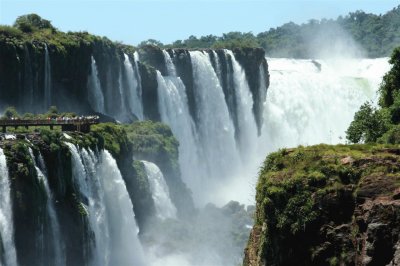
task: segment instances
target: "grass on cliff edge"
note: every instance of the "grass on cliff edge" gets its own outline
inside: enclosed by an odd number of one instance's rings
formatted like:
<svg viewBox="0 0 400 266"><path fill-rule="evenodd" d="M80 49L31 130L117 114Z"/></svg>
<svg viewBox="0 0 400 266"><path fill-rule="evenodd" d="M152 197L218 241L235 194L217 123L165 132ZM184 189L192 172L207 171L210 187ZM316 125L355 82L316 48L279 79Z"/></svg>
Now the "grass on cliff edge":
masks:
<svg viewBox="0 0 400 266"><path fill-rule="evenodd" d="M267 218L272 226L282 230L287 229L294 234L299 231L303 231L306 226L320 215L320 211L316 206L317 199L321 196L330 193L339 193L346 187L354 187L353 193L359 193L359 184L365 180L375 176L380 177L385 176L385 188L378 192L382 195L392 192L395 187L400 185L400 156L395 155L400 153L400 146L374 144L354 145L339 145L333 146L321 145L291 149L282 149L268 156L261 169L257 186L257 205L256 224L262 224Z"/></svg>

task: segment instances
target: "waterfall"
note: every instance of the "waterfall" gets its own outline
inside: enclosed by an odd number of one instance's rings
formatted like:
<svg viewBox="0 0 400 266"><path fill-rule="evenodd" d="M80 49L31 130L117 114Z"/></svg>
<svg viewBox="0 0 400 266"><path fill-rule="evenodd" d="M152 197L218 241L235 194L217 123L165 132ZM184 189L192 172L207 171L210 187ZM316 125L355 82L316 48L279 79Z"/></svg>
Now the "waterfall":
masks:
<svg viewBox="0 0 400 266"><path fill-rule="evenodd" d="M202 162L199 162L200 167L205 167L208 172L203 181L202 191L209 194L202 200L210 200L210 198L222 196L214 190L226 183L226 178L230 177L241 165L239 153L236 147L233 122L230 118L227 106L225 102L223 91L217 76L210 61L209 55L199 51L190 51L193 70L195 102L198 109L197 125L199 137L199 148L201 148L204 156ZM214 198L213 202L219 201Z"/></svg>
<svg viewBox="0 0 400 266"><path fill-rule="evenodd" d="M176 76L176 70L174 65L170 56L166 50L163 50L163 53L165 61L167 72L169 77L170 76Z"/></svg>
<svg viewBox="0 0 400 266"><path fill-rule="evenodd" d="M54 204L54 198L52 193L50 189L47 177L47 172L46 167L42 156L39 151L39 154L37 160L36 159L31 148L29 148L29 152L35 167L37 173L37 177L39 181L43 184L46 192L47 198L47 204L46 206L48 215L50 220L52 243L51 247L54 247L54 253L53 264L57 266L61 266L66 265L66 260L63 241L61 235L60 226L56 212Z"/></svg>
<svg viewBox="0 0 400 266"><path fill-rule="evenodd" d="M158 105L160 112L162 121L170 126L173 133L178 139L180 143L179 148L179 162L183 180L193 189L194 197L198 196L197 189L201 189L201 185L203 177L203 171L199 165L200 161L198 148L198 143L195 129L195 125L189 112L188 101L185 87L181 79L175 75L176 71L169 54L165 52L164 54L168 72L171 75L163 77L159 71L157 71L158 93ZM195 166L196 171L193 170Z"/></svg>
<svg viewBox="0 0 400 266"><path fill-rule="evenodd" d="M119 109L120 107L120 112L118 118L122 120L123 121L125 121L128 116L129 118L129 115L127 113L125 99L126 101L125 96L123 83L122 72L122 68L119 69L118 84L118 88L120 100L120 104Z"/></svg>
<svg viewBox="0 0 400 266"><path fill-rule="evenodd" d="M100 182L95 172L95 166L96 162L85 152L82 160L79 152L75 145L66 142L70 150L72 157L72 172L74 181L81 195L85 202L82 202L84 209L87 211L90 228L93 232L95 237L95 251L90 265L96 266L99 265L108 265L109 257L109 235L104 206L103 191L100 190ZM86 164L86 168L83 163L84 161Z"/></svg>
<svg viewBox="0 0 400 266"><path fill-rule="evenodd" d="M16 255L16 251L14 241L13 216L12 209L12 205L10 191L10 184L8 170L6 162L6 158L3 149L0 148L0 242L0 251L4 251L0 253L0 265L9 266L18 266Z"/></svg>
<svg viewBox="0 0 400 266"><path fill-rule="evenodd" d="M139 120L143 120L143 110L141 94L141 86L137 77L138 77L136 70L134 70L130 60L127 54L124 53L124 66L127 83L128 89L127 87L127 92L128 104L131 112L136 115L136 116ZM136 62L135 60L135 67L137 68Z"/></svg>
<svg viewBox="0 0 400 266"><path fill-rule="evenodd" d="M215 69L217 76L221 83L222 86L222 74L221 65L218 54L213 50L212 51L213 55L215 59Z"/></svg>
<svg viewBox="0 0 400 266"><path fill-rule="evenodd" d="M47 110L51 105L51 67L49 54L47 44L45 44L45 52L44 79L44 110Z"/></svg>
<svg viewBox="0 0 400 266"><path fill-rule="evenodd" d="M24 81L23 85L24 87L23 91L28 92L22 96L26 98L23 101L24 103L30 105L28 106L33 106L34 104L34 96L33 79L32 68L30 56L27 46L24 46ZM27 93L28 97L25 97Z"/></svg>
<svg viewBox="0 0 400 266"><path fill-rule="evenodd" d="M145 169L150 185L152 195L155 205L157 217L162 219L171 218L176 218L177 209L173 204L170 198L168 187L166 183L163 175L161 171L156 164L146 161L142 161L145 167Z"/></svg>
<svg viewBox="0 0 400 266"><path fill-rule="evenodd" d="M294 147L298 145L309 145L321 143L335 144L345 142L345 132L353 118L354 114L365 101L377 101L377 92L381 78L389 68L386 57L381 59L372 59L333 61L319 60L317 62L310 60L276 59L268 59L270 75L270 85L264 109L264 119L262 136L264 143L261 147L266 151L273 151L283 147Z"/></svg>
<svg viewBox="0 0 400 266"><path fill-rule="evenodd" d="M145 262L142 248L137 235L139 231L135 219L135 215L133 211L133 206L126 188L125 183L118 168L115 160L108 151L101 151L97 172L100 179L101 179L104 191L107 215L109 222L111 256L110 257L110 265L118 265L122 266L135 265L145 265Z"/></svg>
<svg viewBox="0 0 400 266"><path fill-rule="evenodd" d="M226 53L231 57L232 65L232 72L235 97L236 97L236 103L238 126L238 137L239 147L241 152L242 158L246 158L252 160L251 156L254 152L256 147L257 131L257 127L252 109L253 107L253 99L246 78L245 73L243 69L236 60L234 56L232 51L226 50Z"/></svg>
<svg viewBox="0 0 400 266"><path fill-rule="evenodd" d="M66 142L72 155L73 177L77 187L80 192L84 207L87 211L90 227L94 234L95 247L94 253L90 265L96 266L101 265L144 265L142 250L137 234L138 230L135 219L132 203L130 199L124 182L115 160L107 151L101 151L97 157L92 151L84 149L80 150L74 145Z"/></svg>
<svg viewBox="0 0 400 266"><path fill-rule="evenodd" d="M104 96L101 87L100 81L98 76L98 72L96 62L93 56L91 56L91 70L90 75L88 79L88 99L89 103L94 111L105 114L104 100Z"/></svg>

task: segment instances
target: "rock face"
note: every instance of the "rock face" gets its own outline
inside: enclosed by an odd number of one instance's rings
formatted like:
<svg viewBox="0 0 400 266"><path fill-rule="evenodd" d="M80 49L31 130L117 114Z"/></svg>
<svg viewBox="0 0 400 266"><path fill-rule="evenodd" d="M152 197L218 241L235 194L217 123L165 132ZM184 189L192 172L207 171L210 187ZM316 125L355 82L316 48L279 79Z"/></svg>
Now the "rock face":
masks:
<svg viewBox="0 0 400 266"><path fill-rule="evenodd" d="M261 265L399 265L400 253L400 149L366 145L348 146L332 146L321 145L305 148L299 148L291 150L282 150L269 156L266 160L260 175L257 190L257 199L256 220L245 251L244 265L250 266Z"/></svg>
<svg viewBox="0 0 400 266"><path fill-rule="evenodd" d="M144 118L157 121L161 120L158 108L157 78L156 69L164 76L168 74L163 50L158 47L149 45L137 48L112 42L106 38L102 38L85 33L70 33L56 32L45 38L38 35L37 39L32 40L32 36L26 33L22 33L10 36L0 31L0 110L12 105L20 112L41 113L47 111L50 105L55 105L61 111L81 113L85 114L97 111L124 122L132 122L138 118L126 107L130 105L128 96L132 93L126 83L128 79L124 61L128 58L137 74L137 81L140 85L140 92ZM235 57L244 69L249 86L253 95L254 103L253 110L259 130L261 128L262 104L265 99L260 93L260 86L265 94L269 84L268 71L264 50L256 48L240 48L233 51ZM182 80L186 87L191 117L196 117L196 108L194 98L194 82L192 65L189 50L181 49L167 49L174 63L178 75ZM217 54L221 64L222 75L221 79L228 105L235 104L228 101L232 93L227 90L229 79L228 71L232 71L232 63L222 48L218 50L204 50L212 57ZM93 59L96 67L98 82L104 103L103 110L97 110L91 103L89 81L93 69ZM262 87L260 83L260 65L266 78ZM46 94L46 85L50 95L47 103L44 99ZM233 114L235 110L229 110Z"/></svg>

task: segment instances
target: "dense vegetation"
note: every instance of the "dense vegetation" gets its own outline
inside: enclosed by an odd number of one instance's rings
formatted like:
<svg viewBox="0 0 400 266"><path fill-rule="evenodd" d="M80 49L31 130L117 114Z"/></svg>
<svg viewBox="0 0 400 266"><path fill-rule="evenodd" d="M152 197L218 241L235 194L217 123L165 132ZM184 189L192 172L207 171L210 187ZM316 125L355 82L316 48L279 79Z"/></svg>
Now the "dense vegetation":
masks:
<svg viewBox="0 0 400 266"><path fill-rule="evenodd" d="M367 13L360 11L352 12L345 16L340 16L336 19L326 19L318 20L312 19L308 22L300 25L290 22L276 28L272 28L267 31L255 35L251 32L229 32L221 36L209 35L199 37L191 36L187 39L183 40L178 40L170 44L165 45L156 40L152 39L143 42L138 45L151 44L162 47L187 48L191 49L202 48L222 48L249 47L261 47L265 49L268 56L281 57L308 58L318 56L320 51L324 49L340 49L337 52L347 51L350 45L357 50L360 48L364 49L367 56L374 57L389 56L393 49L400 42L400 6L382 15L378 15ZM359 55L366 55L361 52L355 51Z"/></svg>
<svg viewBox="0 0 400 266"><path fill-rule="evenodd" d="M379 106L375 108L372 104L368 102L361 106L360 110L355 114L354 119L347 131L347 138L351 143L368 142L366 143L375 142L396 144L400 144L400 47L395 48L389 61L392 66L391 70L384 76L379 92L380 93Z"/></svg>
<svg viewBox="0 0 400 266"><path fill-rule="evenodd" d="M134 51L134 47L122 44L117 42L113 42L105 37L96 36L84 31L82 32L67 32L67 33L60 31L52 25L50 21L42 18L36 14L27 14L29 15L24 15L17 18L13 26L0 25L0 43L11 43L17 45L22 45L26 43L44 42L56 48L60 52L66 53L69 48L78 47L83 45L88 46L91 44L98 42L102 42L103 45L111 47L116 46L120 48L131 52Z"/></svg>
<svg viewBox="0 0 400 266"><path fill-rule="evenodd" d="M371 57L389 56L400 40L400 5L385 14L379 15L368 13L361 11L352 12L345 16L340 16L336 19L326 19L318 20L312 19L300 25L290 22L278 27L267 30L256 35L251 32L232 32L226 33L221 36L209 35L198 37L192 35L184 40L178 40L170 44L164 44L157 40L151 39L141 42L138 46L153 45L164 48L185 48L189 49L210 48L226 48L261 47L265 49L268 56L281 57L307 58L321 56L320 51L330 49L340 53L345 51L351 46L356 55L365 55ZM133 51L135 47L111 41L104 37L95 36L84 32L72 32L64 33L59 31L47 20L41 18L35 14L19 16L13 26L0 26L0 41L20 43L36 40L45 42L55 46L62 51L71 46L79 46L82 42L88 44L101 41L110 46L117 46L125 50Z"/></svg>
<svg viewBox="0 0 400 266"><path fill-rule="evenodd" d="M257 187L257 207L254 226L249 242L244 265L361 265L362 260L372 262L364 265L387 265L393 257L393 248L398 240L399 219L398 208L391 206L391 200L398 198L398 188L400 183L399 148L389 146L371 144L369 145L339 145L335 146L321 145L291 149L283 149L268 156L261 170ZM374 230L372 223L384 224L385 229ZM371 202L368 208L364 207L363 202ZM362 240L368 234L368 239ZM374 203L377 198L376 209ZM363 253L364 247L368 250Z"/></svg>

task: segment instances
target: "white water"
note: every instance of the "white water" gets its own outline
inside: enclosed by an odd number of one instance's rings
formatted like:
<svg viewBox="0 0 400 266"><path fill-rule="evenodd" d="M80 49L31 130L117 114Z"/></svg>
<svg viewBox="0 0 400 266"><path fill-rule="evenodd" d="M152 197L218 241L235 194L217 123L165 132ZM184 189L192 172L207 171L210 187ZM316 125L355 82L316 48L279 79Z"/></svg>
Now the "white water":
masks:
<svg viewBox="0 0 400 266"><path fill-rule="evenodd" d="M44 73L44 110L47 110L51 105L51 67L49 54L47 45L45 43L45 63L44 68L45 66Z"/></svg>
<svg viewBox="0 0 400 266"><path fill-rule="evenodd" d="M318 61L321 65L321 71L309 60L275 59L268 59L271 82L264 108L264 125L262 135L265 144L260 146L266 151L273 151L283 147L294 147L298 145L309 145L321 143L335 144L345 142L345 132L353 118L354 114L365 101L372 101L376 103L379 84L384 73L390 69L386 58L373 59L330 61Z"/></svg>
<svg viewBox="0 0 400 266"><path fill-rule="evenodd" d="M144 120L143 108L142 97L142 88L140 72L138 63L139 61L139 55L137 51L135 51L134 54L134 63L135 67L134 68L134 72L137 82L137 96L140 100L138 104L137 111L139 120Z"/></svg>
<svg viewBox="0 0 400 266"><path fill-rule="evenodd" d="M158 105L160 112L162 121L170 126L173 133L179 140L180 143L179 148L179 162L183 180L193 189L195 199L198 195L196 188L201 188L201 183L203 179L203 173L205 172L200 169L193 171L193 166L197 165L200 161L199 157L198 144L196 133L195 125L189 112L188 102L185 87L181 79L173 75L176 75L176 71L169 54L164 51L164 55L169 75L164 77L157 71L158 93Z"/></svg>
<svg viewBox="0 0 400 266"><path fill-rule="evenodd" d="M213 50L212 51L213 55L215 59L215 63L216 71L217 76L220 81L222 80L222 75L221 64L217 53Z"/></svg>
<svg viewBox="0 0 400 266"><path fill-rule="evenodd" d="M136 115L136 116L139 120L143 120L143 110L141 94L141 88L137 75L134 70L130 60L127 54L124 53L124 66L127 82L127 95L129 108L132 113Z"/></svg>
<svg viewBox="0 0 400 266"><path fill-rule="evenodd" d="M101 87L100 81L98 76L98 72L96 62L93 56L91 56L91 71L90 75L88 79L88 100L92 108L97 112L105 114L104 101L104 96Z"/></svg>
<svg viewBox="0 0 400 266"><path fill-rule="evenodd" d="M4 155L3 149L0 148L0 235L4 252L0 258L0 265L2 265L2 259L4 260L4 266L18 266L16 255L16 251L14 241L13 216L12 209L12 205L10 193L10 184L8 171L5 154Z"/></svg>
<svg viewBox="0 0 400 266"><path fill-rule="evenodd" d="M120 105L118 108L120 109L120 113L118 115L118 119L122 121L125 121L129 119L129 115L126 108L125 98L126 96L124 90L122 74L122 68L119 69L118 84L118 88L120 100Z"/></svg>
<svg viewBox="0 0 400 266"><path fill-rule="evenodd" d="M66 260L64 248L65 248L61 235L59 223L55 208L53 195L50 189L47 177L47 172L45 164L42 156L39 152L38 160L39 164L38 166L31 148L29 148L29 152L35 167L37 173L37 177L39 181L43 183L46 192L47 198L47 212L49 216L52 235L52 242L51 246L54 247L54 256L53 261L54 265L59 266L66 265Z"/></svg>
<svg viewBox="0 0 400 266"><path fill-rule="evenodd" d="M237 115L238 119L239 135L239 143L240 153L245 164L249 163L253 159L251 155L253 154L256 148L256 144L255 140L257 139L257 127L254 116L252 108L253 108L253 99L246 78L245 73L243 69L236 60L234 56L232 51L227 50L226 53L231 56L232 60L232 64L234 89L236 100Z"/></svg>
<svg viewBox="0 0 400 266"><path fill-rule="evenodd" d="M85 203L83 203L88 215L91 230L93 231L95 239L95 250L91 264L92 266L107 265L118 265L122 266L129 265L145 265L142 249L137 235L138 231L133 210L133 207L120 172L117 166L115 159L110 155L108 151L101 151L97 159L92 151L83 149L79 151L72 143L66 143L71 151L72 157L73 177Z"/></svg>
<svg viewBox="0 0 400 266"><path fill-rule="evenodd" d="M163 174L156 164L146 161L142 161L145 167L146 174L149 182L153 200L154 200L156 211L156 215L161 219L172 218L176 218L177 210L173 204L170 198L169 190L164 178Z"/></svg>
<svg viewBox="0 0 400 266"><path fill-rule="evenodd" d="M192 168L198 170L194 167L205 168L207 174L202 179L203 183L201 187L202 195L199 197L202 203L213 202L219 204L228 202L227 194L221 193L220 189L225 188L229 179L234 179L231 177L241 171L242 166L234 135L234 127L229 115L227 106L225 102L223 91L217 76L211 64L210 59L208 54L198 51L190 51L192 63L194 82L194 90L195 98L198 114L197 120L199 139L199 149L202 149L203 157L201 162Z"/></svg>
<svg viewBox="0 0 400 266"><path fill-rule="evenodd" d="M133 210L133 206L129 196L124 182L115 160L108 151L101 151L100 156L99 163L97 171L102 183L105 195L105 199L107 215L109 222L111 256L110 265L118 265L122 266L127 265L145 265L145 262L142 248L137 235L139 231L135 220L135 216Z"/></svg>

